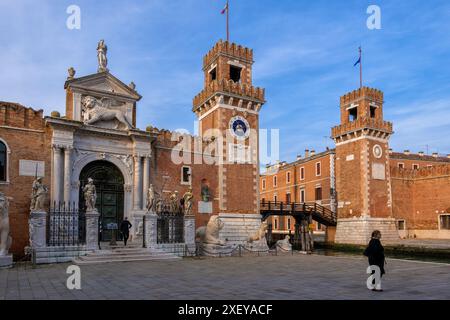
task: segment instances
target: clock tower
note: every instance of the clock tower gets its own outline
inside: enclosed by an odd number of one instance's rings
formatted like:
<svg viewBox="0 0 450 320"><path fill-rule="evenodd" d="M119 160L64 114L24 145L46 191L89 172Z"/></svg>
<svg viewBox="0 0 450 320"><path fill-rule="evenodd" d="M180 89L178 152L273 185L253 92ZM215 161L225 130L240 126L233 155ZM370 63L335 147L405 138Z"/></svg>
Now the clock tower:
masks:
<svg viewBox="0 0 450 320"><path fill-rule="evenodd" d="M214 200L218 202L219 217L226 223L220 236L232 243L240 243L244 241L260 227L261 217L259 213L259 156L258 151L259 113L265 101L264 97L265 93L264 89L253 86L252 79L253 50L227 41L219 41L206 55L203 60L204 88L193 100L193 111L199 119L199 134L207 144L215 147L215 161L218 185L218 190L213 190Z"/></svg>
<svg viewBox="0 0 450 320"><path fill-rule="evenodd" d="M336 186L338 206L337 212L336 243L367 244L373 230L380 230L385 241L397 240L399 236L392 214L392 205L391 184L389 162L389 150L388 141L393 132L392 123L383 120L383 93L375 89L363 87L341 97L340 102L341 124L332 129L332 136L336 145Z"/></svg>

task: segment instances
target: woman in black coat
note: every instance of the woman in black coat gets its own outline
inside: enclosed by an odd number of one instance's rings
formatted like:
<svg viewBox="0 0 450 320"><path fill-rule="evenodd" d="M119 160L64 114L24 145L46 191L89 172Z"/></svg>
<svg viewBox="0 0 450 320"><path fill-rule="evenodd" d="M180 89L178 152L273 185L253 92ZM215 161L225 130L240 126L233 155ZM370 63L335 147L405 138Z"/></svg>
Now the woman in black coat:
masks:
<svg viewBox="0 0 450 320"><path fill-rule="evenodd" d="M364 255L368 257L369 264L370 266L375 265L379 267L381 273L381 277L385 274L385 268L384 270L385 260L384 249L380 241L381 237L381 232L377 230L373 231L371 239L368 246L364 252ZM374 291L383 291L381 288L381 278L380 282L375 289L371 289Z"/></svg>

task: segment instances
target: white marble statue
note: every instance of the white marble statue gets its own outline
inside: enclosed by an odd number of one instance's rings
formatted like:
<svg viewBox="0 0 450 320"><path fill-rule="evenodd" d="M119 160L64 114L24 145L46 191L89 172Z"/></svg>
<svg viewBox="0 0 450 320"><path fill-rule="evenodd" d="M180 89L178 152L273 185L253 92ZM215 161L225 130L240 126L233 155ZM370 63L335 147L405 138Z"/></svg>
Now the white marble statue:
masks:
<svg viewBox="0 0 450 320"><path fill-rule="evenodd" d="M292 245L290 243L290 236L288 235L286 235L285 239L281 240L278 240L275 245L283 250L287 251L291 251L292 249Z"/></svg>
<svg viewBox="0 0 450 320"><path fill-rule="evenodd" d="M8 210L9 208L9 200L12 199L7 197L2 193L0 191L0 256L7 256L12 242L12 239L10 235L9 214Z"/></svg>
<svg viewBox="0 0 450 320"><path fill-rule="evenodd" d="M94 180L91 178L88 179L88 184L84 186L83 191L85 200L86 208L87 212L96 210L95 206L96 204L97 195L96 192L96 188L94 184Z"/></svg>
<svg viewBox="0 0 450 320"><path fill-rule="evenodd" d="M156 209L156 200L154 188L152 184L150 184L150 186L147 192L147 201L146 206L147 212L154 212Z"/></svg>
<svg viewBox="0 0 450 320"><path fill-rule="evenodd" d="M46 205L48 192L48 188L42 183L43 178L42 177L38 177L33 183L32 188L30 208L31 211L44 211Z"/></svg>
<svg viewBox="0 0 450 320"><path fill-rule="evenodd" d="M107 51L107 47L104 41L105 40L100 40L98 44L97 50L98 64L98 72L103 72L108 70L107 67L107 55L106 57Z"/></svg>
<svg viewBox="0 0 450 320"><path fill-rule="evenodd" d="M204 244L209 244L223 246L225 245L225 241L219 239L219 234L220 230L222 230L224 226L224 222L220 219L218 215L213 215L206 226L201 227L196 230L196 237L200 238L200 241Z"/></svg>
<svg viewBox="0 0 450 320"><path fill-rule="evenodd" d="M91 96L85 96L82 101L82 106L84 114L84 123L87 125L92 125L98 122L105 121L110 121L117 120L119 124L114 128L118 130L121 124L125 129L131 129L133 126L129 122L124 113L121 109L113 108L112 104L113 102L109 99L102 98L104 99L99 100Z"/></svg>
<svg viewBox="0 0 450 320"><path fill-rule="evenodd" d="M193 209L194 197L192 192L192 188L189 188L187 192L183 195L184 205L184 215L187 216L192 216L193 214Z"/></svg>
<svg viewBox="0 0 450 320"><path fill-rule="evenodd" d="M266 240L265 236L268 229L268 225L266 221L265 221L263 222L262 222L260 227L258 231L253 235L248 238L248 242L250 243L262 241L266 241Z"/></svg>

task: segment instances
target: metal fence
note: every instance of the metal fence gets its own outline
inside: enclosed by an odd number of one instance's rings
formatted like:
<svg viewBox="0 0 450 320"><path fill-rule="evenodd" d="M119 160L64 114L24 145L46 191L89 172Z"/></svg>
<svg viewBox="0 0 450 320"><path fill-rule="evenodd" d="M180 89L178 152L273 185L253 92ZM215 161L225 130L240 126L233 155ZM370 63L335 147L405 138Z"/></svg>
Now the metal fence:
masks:
<svg viewBox="0 0 450 320"><path fill-rule="evenodd" d="M50 208L47 219L47 246L51 247L56 246L73 246L85 244L86 236L86 222L85 213L79 210L78 206L74 203L70 204L62 203L54 203Z"/></svg>
<svg viewBox="0 0 450 320"><path fill-rule="evenodd" d="M177 213L163 212L158 215L157 224L157 244L184 243L184 215Z"/></svg>

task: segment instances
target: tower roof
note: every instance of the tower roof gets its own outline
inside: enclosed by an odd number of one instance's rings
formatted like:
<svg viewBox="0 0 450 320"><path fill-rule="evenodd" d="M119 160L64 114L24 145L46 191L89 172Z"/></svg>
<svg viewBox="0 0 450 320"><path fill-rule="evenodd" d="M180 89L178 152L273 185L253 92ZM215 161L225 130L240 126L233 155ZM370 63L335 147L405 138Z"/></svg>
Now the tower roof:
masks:
<svg viewBox="0 0 450 320"><path fill-rule="evenodd" d="M253 50L249 48L233 43L227 41L219 40L214 46L204 57L203 62L204 68L210 65L219 55L223 55L243 60L251 64L253 63Z"/></svg>

